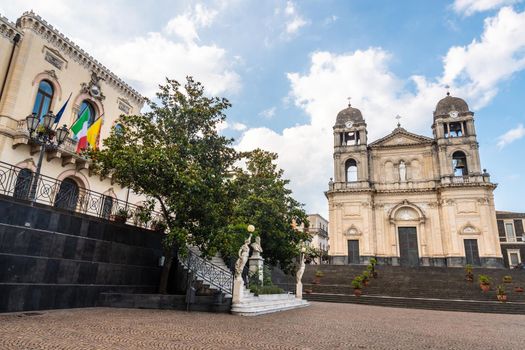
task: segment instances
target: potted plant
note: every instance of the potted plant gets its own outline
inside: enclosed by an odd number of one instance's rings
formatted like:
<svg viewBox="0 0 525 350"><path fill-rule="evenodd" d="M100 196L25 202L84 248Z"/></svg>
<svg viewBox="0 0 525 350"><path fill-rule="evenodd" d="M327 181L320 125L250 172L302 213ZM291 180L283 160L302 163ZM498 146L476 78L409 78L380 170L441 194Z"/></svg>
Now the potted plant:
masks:
<svg viewBox="0 0 525 350"><path fill-rule="evenodd" d="M503 278L503 282L506 283L512 283L512 276L510 275L505 275Z"/></svg>
<svg viewBox="0 0 525 350"><path fill-rule="evenodd" d="M524 291L524 289L523 288L519 286L515 286L514 288L514 292L519 293L523 293Z"/></svg>
<svg viewBox="0 0 525 350"><path fill-rule="evenodd" d="M497 299L501 302L506 302L507 300L507 296L506 294L504 285L498 285L497 288Z"/></svg>
<svg viewBox="0 0 525 350"><path fill-rule="evenodd" d="M116 222L125 223L130 216L130 213L128 209L124 208L119 208L113 216L113 220Z"/></svg>
<svg viewBox="0 0 525 350"><path fill-rule="evenodd" d="M376 270L375 271L375 267L377 264L377 260L375 258L371 258L370 261L371 271L371 275L373 278L377 278L378 276L378 274Z"/></svg>
<svg viewBox="0 0 525 350"><path fill-rule="evenodd" d="M354 278L351 283L354 289L354 294L356 297L360 297L362 293L362 277L360 276L358 276Z"/></svg>
<svg viewBox="0 0 525 350"><path fill-rule="evenodd" d="M320 284L320 280L324 275L324 274L321 270L317 270L315 273L315 277L313 283L314 284Z"/></svg>
<svg viewBox="0 0 525 350"><path fill-rule="evenodd" d="M483 275L479 275L478 280L480 284L480 287L483 292L486 292L490 290L490 280L489 276L485 275L481 274Z"/></svg>
<svg viewBox="0 0 525 350"><path fill-rule="evenodd" d="M473 268L471 264L467 264L465 268L466 278L467 281L469 282L473 282L474 279Z"/></svg>
<svg viewBox="0 0 525 350"><path fill-rule="evenodd" d="M370 279L370 272L365 270L362 274L362 282L364 287L367 287L369 283Z"/></svg>

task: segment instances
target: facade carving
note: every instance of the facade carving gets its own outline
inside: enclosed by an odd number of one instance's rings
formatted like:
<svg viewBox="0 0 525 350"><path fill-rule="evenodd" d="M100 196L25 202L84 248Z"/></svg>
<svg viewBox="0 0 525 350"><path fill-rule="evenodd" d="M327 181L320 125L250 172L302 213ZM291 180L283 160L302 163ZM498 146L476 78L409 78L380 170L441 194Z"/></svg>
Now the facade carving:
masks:
<svg viewBox="0 0 525 350"><path fill-rule="evenodd" d="M364 263L373 256L382 264L403 265L461 266L467 263L491 267L502 266L502 258L498 237L493 195L496 184L491 182L489 174L481 168L475 131L473 114L464 100L448 95L436 105L432 124L433 138L411 133L398 125L390 134L371 143L367 143L367 125L360 110L349 105L337 115L334 127L334 176L326 193L329 205L330 256L334 264Z"/></svg>

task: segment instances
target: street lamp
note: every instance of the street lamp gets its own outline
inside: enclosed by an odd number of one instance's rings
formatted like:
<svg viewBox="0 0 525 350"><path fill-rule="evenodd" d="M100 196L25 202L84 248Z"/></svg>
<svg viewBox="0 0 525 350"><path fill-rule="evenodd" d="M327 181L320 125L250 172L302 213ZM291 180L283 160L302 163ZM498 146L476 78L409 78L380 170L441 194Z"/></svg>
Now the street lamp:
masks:
<svg viewBox="0 0 525 350"><path fill-rule="evenodd" d="M58 148L66 139L69 134L69 130L65 124L61 127L57 129L53 129L53 125L55 120L55 116L50 110L46 115L44 115L40 121L35 112L26 117L26 123L30 141L35 144L40 146L40 152L36 170L31 186L30 194L29 195L32 206L36 201L36 193L44 154L46 150Z"/></svg>

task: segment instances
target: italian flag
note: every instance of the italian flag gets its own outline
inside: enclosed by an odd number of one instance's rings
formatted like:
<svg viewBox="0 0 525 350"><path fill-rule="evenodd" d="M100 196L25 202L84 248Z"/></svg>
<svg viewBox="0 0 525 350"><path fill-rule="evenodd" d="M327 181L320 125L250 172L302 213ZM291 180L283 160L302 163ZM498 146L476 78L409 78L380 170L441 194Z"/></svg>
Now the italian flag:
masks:
<svg viewBox="0 0 525 350"><path fill-rule="evenodd" d="M76 152L78 153L87 147L87 135L88 127L89 113L90 113L88 108L85 108L80 116L71 127L71 131L72 131L77 141L77 147Z"/></svg>

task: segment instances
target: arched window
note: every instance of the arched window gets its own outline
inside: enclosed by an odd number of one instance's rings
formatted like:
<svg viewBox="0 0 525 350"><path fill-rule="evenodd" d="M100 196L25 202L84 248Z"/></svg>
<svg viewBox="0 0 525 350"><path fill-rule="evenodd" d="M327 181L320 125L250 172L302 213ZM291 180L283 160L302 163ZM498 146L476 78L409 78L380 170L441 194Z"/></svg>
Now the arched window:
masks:
<svg viewBox="0 0 525 350"><path fill-rule="evenodd" d="M112 212L113 206L113 197L106 195L104 195L103 205L102 210L102 217L106 219L109 219Z"/></svg>
<svg viewBox="0 0 525 350"><path fill-rule="evenodd" d="M59 189L55 199L55 207L60 208L66 209L74 211L77 206L77 204L79 197L79 186L74 180L70 178L65 178L62 182Z"/></svg>
<svg viewBox="0 0 525 350"><path fill-rule="evenodd" d="M454 176L464 176L468 175L468 169L466 157L465 153L461 151L457 151L453 153L452 160L452 165L454 173Z"/></svg>
<svg viewBox="0 0 525 350"><path fill-rule="evenodd" d="M97 118L95 109L91 103L85 100L81 104L79 112L77 116L77 119L81 117L85 112L87 115L88 123L88 127L92 125L93 123Z"/></svg>
<svg viewBox="0 0 525 350"><path fill-rule="evenodd" d="M48 113L50 108L53 97L54 91L53 87L50 82L46 80L42 80L39 85L34 105L33 109L33 113L35 113L38 118L40 118L47 113Z"/></svg>
<svg viewBox="0 0 525 350"><path fill-rule="evenodd" d="M355 160L353 159L348 159L345 164L346 174L346 182L356 182L357 180L357 164Z"/></svg>
<svg viewBox="0 0 525 350"><path fill-rule="evenodd" d="M14 190L13 195L15 198L22 199L28 199L30 191L33 173L30 169L21 169L17 176Z"/></svg>
<svg viewBox="0 0 525 350"><path fill-rule="evenodd" d="M122 134L123 130L123 128L122 124L118 123L114 125L114 129L116 134Z"/></svg>

